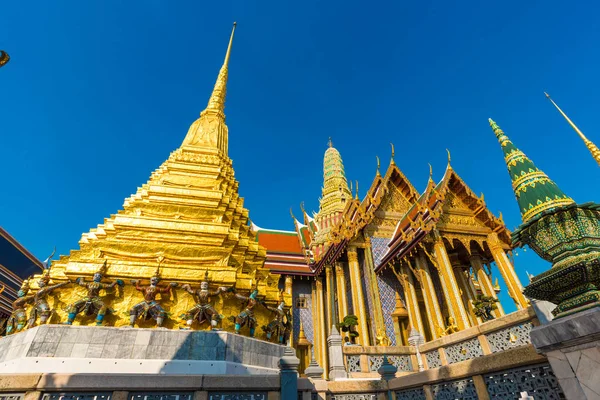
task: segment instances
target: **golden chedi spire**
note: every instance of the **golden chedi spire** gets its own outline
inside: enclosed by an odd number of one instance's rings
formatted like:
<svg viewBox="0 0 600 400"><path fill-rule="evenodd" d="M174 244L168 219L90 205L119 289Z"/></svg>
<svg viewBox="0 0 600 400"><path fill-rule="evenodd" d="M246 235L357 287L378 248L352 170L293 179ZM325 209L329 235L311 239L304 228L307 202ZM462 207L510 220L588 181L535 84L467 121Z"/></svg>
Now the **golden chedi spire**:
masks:
<svg viewBox="0 0 600 400"><path fill-rule="evenodd" d="M214 148L219 150L220 153L226 156L228 153L228 129L225 123L225 116L224 112L227 87L229 63L236 24L234 23L224 61L219 73L212 93L209 99L208 104L205 110L201 112L200 118L192 124L184 140L183 145L190 146Z"/></svg>
<svg viewBox="0 0 600 400"><path fill-rule="evenodd" d="M53 263L51 275L54 279L76 278L80 276L90 276L107 260L107 276L112 278L131 279L147 279L155 273L159 264L161 279L194 284L201 282L206 271L210 271L211 285L234 286L240 290L250 290L253 282L260 281L259 292L269 301L276 302L278 298L278 276L272 274L264 265L266 249L258 244L249 226L248 212L238 192L239 182L235 179L232 162L227 155L227 129L223 114L228 63L231 47L231 38L227 54L207 108L192 125L181 147L170 154L168 158L135 193L124 201L123 209L112 215L96 228L82 235L79 249ZM137 300L130 287L125 285L124 301L114 306L119 316L131 306L130 302ZM180 315L189 305L183 300L173 305L169 311L173 315ZM123 325L127 322L119 319L115 325ZM68 305L70 300L60 299Z"/></svg>
<svg viewBox="0 0 600 400"><path fill-rule="evenodd" d="M576 132L580 137L592 155L592 156L600 167L600 149L584 135L581 131L562 110L553 100L548 93L544 92L545 95L556 108L559 112L566 120L569 124Z"/></svg>
<svg viewBox="0 0 600 400"><path fill-rule="evenodd" d="M324 157L324 182L322 192L322 196L320 204L319 214L325 215L329 215L343 211L347 200L351 199L352 197L345 174L342 159L338 150L334 148L330 137Z"/></svg>
<svg viewBox="0 0 600 400"><path fill-rule="evenodd" d="M352 194L348 185L341 156L339 152L333 145L331 138L329 138L327 151L325 151L323 167L324 171L324 181L320 200L319 211L316 216L315 220L319 228L314 240L315 244L323 243L326 239L332 225L336 223L339 216L346 206L346 203L352 199Z"/></svg>

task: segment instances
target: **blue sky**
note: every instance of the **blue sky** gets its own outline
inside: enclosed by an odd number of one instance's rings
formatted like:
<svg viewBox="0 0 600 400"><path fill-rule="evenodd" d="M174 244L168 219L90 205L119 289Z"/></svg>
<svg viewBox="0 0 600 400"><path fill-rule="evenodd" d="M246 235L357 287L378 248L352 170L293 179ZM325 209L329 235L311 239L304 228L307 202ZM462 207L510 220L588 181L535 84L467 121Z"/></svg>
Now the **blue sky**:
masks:
<svg viewBox="0 0 600 400"><path fill-rule="evenodd" d="M359 181L363 195L373 179L378 154L386 167L392 141L396 147L396 162L419 191L425 188L430 162L437 181L446 167L446 147L452 151L452 165L476 193L484 192L487 204L494 214L501 210L510 229L521 222L499 146L486 120L491 116L529 157L578 202L599 200L598 168L580 140L544 97L546 90L592 140L600 144L597 89L600 85L598 5L592 2L410 2L382 1L371 7L361 1L298 2L262 1L177 2L139 1L6 3L1 6L0 48L9 52L13 60L0 71L0 163L4 172L0 200L0 224L42 260L56 244L61 255L76 247L80 235L120 208L123 202L182 141L189 126L205 106L223 58L233 20L239 22L231 60L226 114L230 133L230 153L251 218L262 227L291 229L290 205L299 213L299 202L316 211L322 182L322 158L330 136L342 155L348 178ZM532 251L520 252L515 261L520 278L527 283L525 270L535 274L548 268Z"/></svg>

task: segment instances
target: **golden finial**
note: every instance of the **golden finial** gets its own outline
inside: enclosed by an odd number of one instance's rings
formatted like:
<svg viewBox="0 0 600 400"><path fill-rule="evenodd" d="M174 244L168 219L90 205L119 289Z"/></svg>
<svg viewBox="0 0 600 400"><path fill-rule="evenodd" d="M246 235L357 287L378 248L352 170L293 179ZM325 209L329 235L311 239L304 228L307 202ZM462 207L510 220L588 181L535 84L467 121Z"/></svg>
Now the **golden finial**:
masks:
<svg viewBox="0 0 600 400"><path fill-rule="evenodd" d="M429 179L431 182L432 178L432 166L429 162L428 166L429 164Z"/></svg>
<svg viewBox="0 0 600 400"><path fill-rule="evenodd" d="M395 155L395 151L394 144L392 143L390 143L391 147L391 164L394 164L395 163L394 159Z"/></svg>
<svg viewBox="0 0 600 400"><path fill-rule="evenodd" d="M350 181L350 193L354 192L353 191L353 183L354 182Z"/></svg>
<svg viewBox="0 0 600 400"><path fill-rule="evenodd" d="M293 213L292 207L290 207L290 214L292 218L294 221L295 223L296 219Z"/></svg>
<svg viewBox="0 0 600 400"><path fill-rule="evenodd" d="M329 148L332 148L333 147L332 142L331 136L330 138L329 136L328 144Z"/></svg>
<svg viewBox="0 0 600 400"><path fill-rule="evenodd" d="M553 100L548 93L544 92L545 95L556 108L559 112L566 120L572 128L573 128L583 141L597 163L600 165L600 149L583 134L580 130L562 110Z"/></svg>
<svg viewBox="0 0 600 400"><path fill-rule="evenodd" d="M498 217L500 222L504 224L503 216L502 212L499 212L499 217Z"/></svg>
<svg viewBox="0 0 600 400"><path fill-rule="evenodd" d="M357 180L355 181L356 193L355 197L358 201L359 197L359 184Z"/></svg>
<svg viewBox="0 0 600 400"><path fill-rule="evenodd" d="M233 39L236 26L236 22L234 22L233 27L224 62L221 68L212 93L207 106L206 110L212 110L224 113L226 92L226 88L228 77L228 65L230 57Z"/></svg>
<svg viewBox="0 0 600 400"><path fill-rule="evenodd" d="M10 56L5 51L1 50L0 51L0 67L4 66L5 65L9 62L10 58Z"/></svg>
<svg viewBox="0 0 600 400"><path fill-rule="evenodd" d="M446 149L447 153L448 162L448 166L450 167L451 161L451 155L449 149Z"/></svg>
<svg viewBox="0 0 600 400"><path fill-rule="evenodd" d="M304 204L303 200L300 204L300 207L303 214L307 214L306 213L304 206Z"/></svg>
<svg viewBox="0 0 600 400"><path fill-rule="evenodd" d="M381 175L380 174L380 160L378 156L376 156L377 164L377 176Z"/></svg>

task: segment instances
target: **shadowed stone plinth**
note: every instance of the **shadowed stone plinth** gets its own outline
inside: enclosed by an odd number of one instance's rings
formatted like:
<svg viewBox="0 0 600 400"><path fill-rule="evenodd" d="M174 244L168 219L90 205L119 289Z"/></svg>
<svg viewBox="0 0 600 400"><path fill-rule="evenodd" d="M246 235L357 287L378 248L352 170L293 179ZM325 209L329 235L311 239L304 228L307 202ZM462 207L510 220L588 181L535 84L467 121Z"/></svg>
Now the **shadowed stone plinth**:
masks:
<svg viewBox="0 0 600 400"><path fill-rule="evenodd" d="M286 347L226 332L120 328L108 327L47 325L37 327L0 339L0 374L13 373L84 373L121 374L125 373L148 374L231 374L235 375L258 374L279 374L278 363Z"/></svg>
<svg viewBox="0 0 600 400"><path fill-rule="evenodd" d="M532 343L538 352L546 355L567 399L600 399L600 306L555 320L534 328L530 334Z"/></svg>

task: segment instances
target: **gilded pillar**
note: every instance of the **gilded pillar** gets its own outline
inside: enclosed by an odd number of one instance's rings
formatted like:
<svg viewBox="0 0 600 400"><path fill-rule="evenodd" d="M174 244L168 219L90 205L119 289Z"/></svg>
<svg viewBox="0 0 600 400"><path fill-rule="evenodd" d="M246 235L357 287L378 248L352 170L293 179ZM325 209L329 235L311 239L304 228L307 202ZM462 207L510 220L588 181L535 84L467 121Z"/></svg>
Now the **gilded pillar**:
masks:
<svg viewBox="0 0 600 400"><path fill-rule="evenodd" d="M375 336L379 336L379 332L385 333L386 331L379 289L376 275L374 269L375 268L372 251L371 242L369 238L365 239L366 246L365 250L366 270L365 272L368 273L368 282L370 283L372 300L371 298L371 304L373 305Z"/></svg>
<svg viewBox="0 0 600 400"><path fill-rule="evenodd" d="M462 267L454 267L454 273L456 278L459 285L459 288L462 292L471 325L476 325L482 322L474 313L473 308L473 302L475 299L476 295L469 284L468 280L469 278L465 274L465 272Z"/></svg>
<svg viewBox="0 0 600 400"><path fill-rule="evenodd" d="M488 243L494 259L507 286L510 295L514 301L518 309L522 309L528 307L528 302L522 292L523 288L518 277L517 276L513 266L507 256L496 233L491 233L488 237Z"/></svg>
<svg viewBox="0 0 600 400"><path fill-rule="evenodd" d="M313 311L312 313L313 325L313 337L312 350L314 353L315 358L319 363L321 362L320 335L322 335L321 324L321 320L322 316L318 312L319 308L318 303L318 299L316 285L316 279L311 286L312 292L311 294L312 298L312 302L311 307Z"/></svg>
<svg viewBox="0 0 600 400"><path fill-rule="evenodd" d="M425 335L423 323L421 318L416 291L412 274L407 269L404 265L400 265L400 271L399 278L404 289L406 303L409 319L409 324L418 330L421 334Z"/></svg>
<svg viewBox="0 0 600 400"><path fill-rule="evenodd" d="M359 322L358 328L359 338L359 343L364 346L370 346L369 334L367 326L367 318L369 318L365 306L365 301L362 288L359 263L358 260L357 248L354 246L348 246L347 253L349 264L349 270L353 303L354 313L358 318Z"/></svg>
<svg viewBox="0 0 600 400"><path fill-rule="evenodd" d="M446 301L449 306L450 315L454 318L456 324L460 330L470 327L468 316L460 295L457 282L454 276L453 269L442 238L436 235L434 247L436 261L438 265L438 269L442 283L443 290L446 297Z"/></svg>
<svg viewBox="0 0 600 400"><path fill-rule="evenodd" d="M477 277L480 287L482 291L485 296L492 297L498 300L497 294L490 279L483 266L482 260L479 254L473 253L470 258L471 264ZM493 311L493 315L497 318L504 315L504 311L500 302L495 304L497 305L498 309Z"/></svg>
<svg viewBox="0 0 600 400"><path fill-rule="evenodd" d="M348 315L347 295L346 288L346 283L344 270L343 263L337 262L335 266L336 286L337 291L338 311L338 316L339 320L343 320L344 317Z"/></svg>
<svg viewBox="0 0 600 400"><path fill-rule="evenodd" d="M324 369L327 375L328 367L327 369L328 362L327 347L326 342L327 338L326 334L327 330L325 327L326 319L323 317L325 316L324 309L323 283L321 277L316 277L316 290L317 306L316 308L318 316L317 317L319 321L319 328L318 343L320 359L320 364Z"/></svg>
<svg viewBox="0 0 600 400"><path fill-rule="evenodd" d="M420 275L420 280L423 298L424 298L428 321L432 331L432 336L434 340L440 337L438 327L444 330L445 328L445 324L439 305L435 288L431 276L428 264L424 254L420 251L416 258L416 269Z"/></svg>
<svg viewBox="0 0 600 400"><path fill-rule="evenodd" d="M335 291L334 287L332 266L327 264L325 268L326 274L326 318L327 324L326 328L327 336L328 337L331 331L332 323L335 323L334 319L335 313Z"/></svg>
<svg viewBox="0 0 600 400"><path fill-rule="evenodd" d="M292 276L288 275L286 276L285 277L285 282L284 280L285 287L284 285L285 289L284 290L286 294L292 295L292 283L293 281Z"/></svg>

